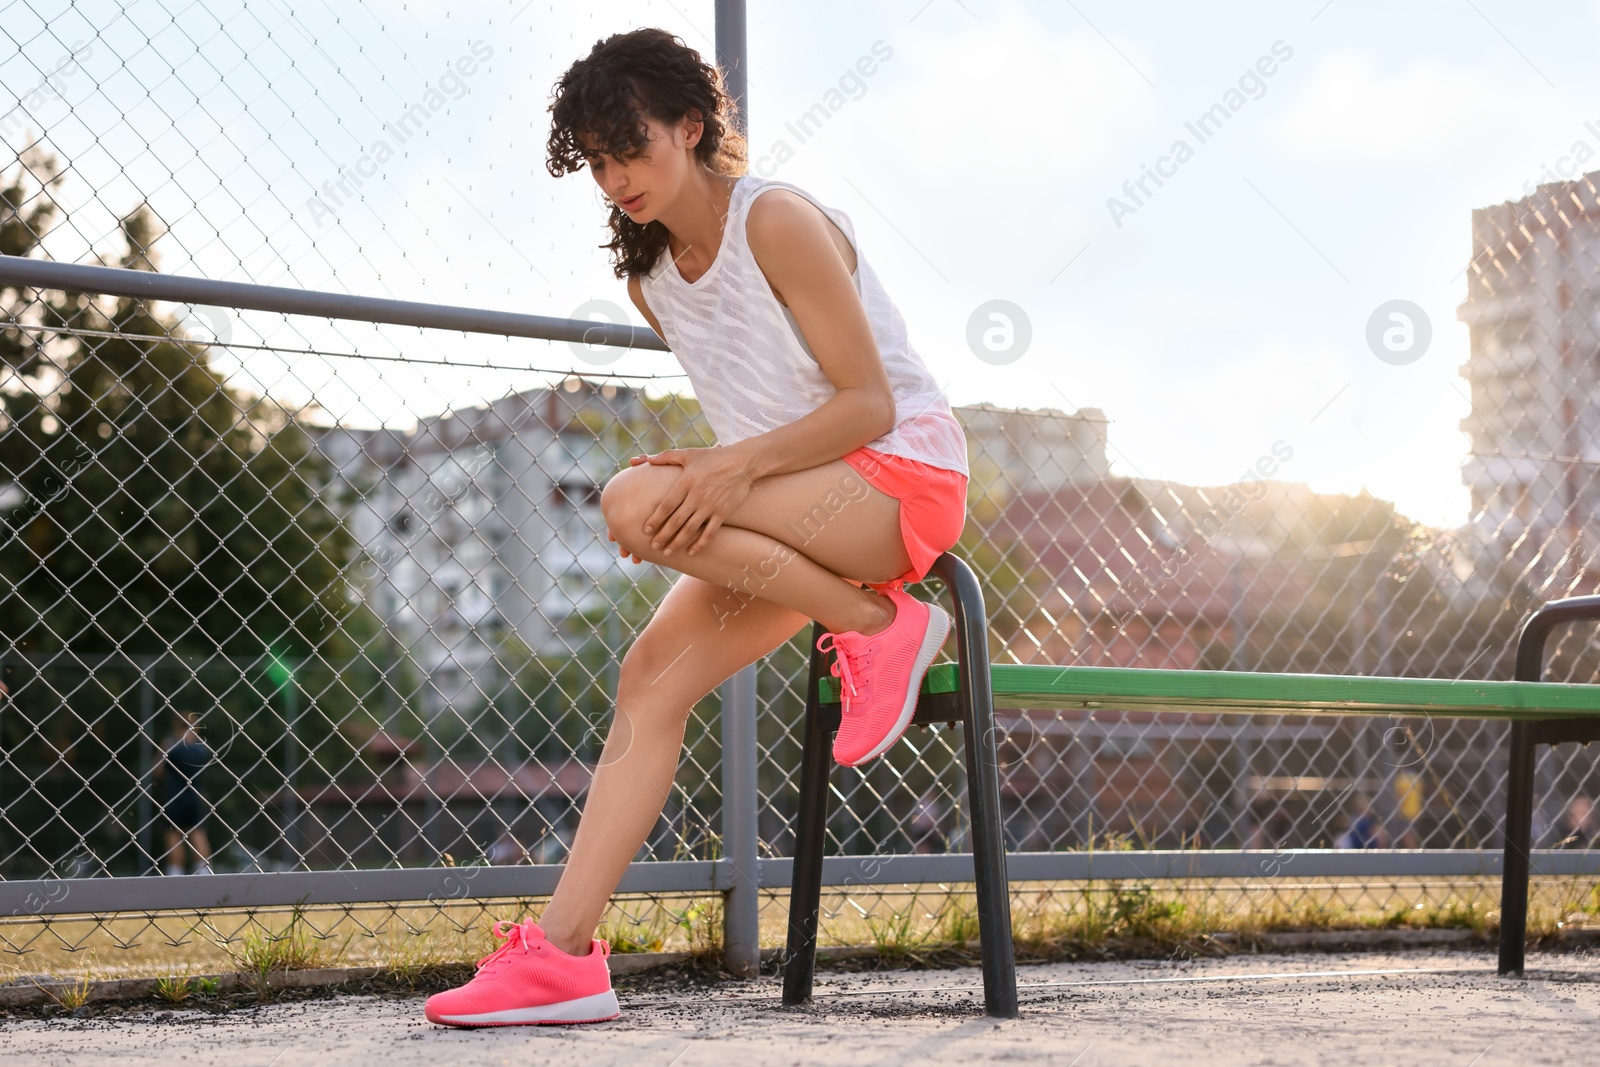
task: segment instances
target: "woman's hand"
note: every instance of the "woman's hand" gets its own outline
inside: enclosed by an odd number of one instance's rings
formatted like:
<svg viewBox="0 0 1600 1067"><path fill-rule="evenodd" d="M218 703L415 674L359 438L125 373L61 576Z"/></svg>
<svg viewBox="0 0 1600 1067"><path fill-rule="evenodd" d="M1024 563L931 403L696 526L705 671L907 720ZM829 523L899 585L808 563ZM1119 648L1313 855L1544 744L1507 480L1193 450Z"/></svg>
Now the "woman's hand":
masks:
<svg viewBox="0 0 1600 1067"><path fill-rule="evenodd" d="M651 536L652 547L663 549L663 556L670 556L675 548L687 546L687 554L693 555L708 543L712 535L747 496L753 483L722 446L704 448L671 449L646 456L630 457L630 466L642 463L679 465L684 471L645 522L644 532Z"/></svg>

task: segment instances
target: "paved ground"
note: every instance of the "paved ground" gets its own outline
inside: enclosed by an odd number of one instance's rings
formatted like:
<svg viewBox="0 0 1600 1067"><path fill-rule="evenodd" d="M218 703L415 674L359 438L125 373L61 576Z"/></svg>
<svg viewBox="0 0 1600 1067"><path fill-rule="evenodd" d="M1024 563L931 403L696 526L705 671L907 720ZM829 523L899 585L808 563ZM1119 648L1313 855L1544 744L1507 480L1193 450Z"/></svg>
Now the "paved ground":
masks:
<svg viewBox="0 0 1600 1067"><path fill-rule="evenodd" d="M1600 956L1534 956L1527 980L1500 980L1488 953L1427 953L1260 956L1172 963L1062 964L1021 968L1022 1018L1000 1022L984 1017L976 970L819 975L814 1006L782 1010L775 980L725 984L711 991L628 994L619 1019L597 1025L458 1031L435 1027L421 1017L421 999L351 997L262 1006L219 1015L191 1012L83 1019L15 1020L0 1026L0 1061L53 1065L225 1064L229 1067L353 1064L413 1065L498 1064L666 1067L847 1063L853 1067L999 1063L1073 1065L1405 1065L1409 1067L1487 1067L1491 1064L1575 1064L1600 1062Z"/></svg>

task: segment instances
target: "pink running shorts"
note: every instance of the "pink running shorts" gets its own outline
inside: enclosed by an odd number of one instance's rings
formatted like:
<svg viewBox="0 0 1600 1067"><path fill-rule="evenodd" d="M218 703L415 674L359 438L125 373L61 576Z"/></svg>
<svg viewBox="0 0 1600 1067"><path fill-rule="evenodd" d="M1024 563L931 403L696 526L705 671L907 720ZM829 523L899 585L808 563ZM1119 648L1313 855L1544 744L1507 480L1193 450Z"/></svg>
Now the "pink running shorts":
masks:
<svg viewBox="0 0 1600 1067"><path fill-rule="evenodd" d="M864 583L869 588L880 590L922 581L938 556L955 545L965 527L968 477L960 473L901 456L888 454L862 446L841 457L862 475L869 484L900 501L899 522L903 540L911 561L911 569L901 576L888 582Z"/></svg>

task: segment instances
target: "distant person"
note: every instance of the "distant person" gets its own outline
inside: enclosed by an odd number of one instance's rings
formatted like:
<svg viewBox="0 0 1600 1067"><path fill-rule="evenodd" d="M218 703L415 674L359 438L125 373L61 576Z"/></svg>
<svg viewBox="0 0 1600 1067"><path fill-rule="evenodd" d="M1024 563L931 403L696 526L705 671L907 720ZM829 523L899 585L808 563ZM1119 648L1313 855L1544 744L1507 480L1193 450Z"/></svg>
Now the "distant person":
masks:
<svg viewBox="0 0 1600 1067"><path fill-rule="evenodd" d="M180 711L174 716L174 734L166 747L161 769L164 780L163 813L168 823L166 837L165 874L180 875L185 873L184 847L193 857L195 874L212 874L209 862L210 849L204 825L205 802L200 788L202 772L212 758L211 752L198 733L196 712Z"/></svg>
<svg viewBox="0 0 1600 1067"><path fill-rule="evenodd" d="M1370 801L1363 799L1358 803L1357 808L1346 829L1336 840L1335 847L1342 849L1372 849L1387 847L1387 836L1378 818L1371 810Z"/></svg>
<svg viewBox="0 0 1600 1067"><path fill-rule="evenodd" d="M1572 797L1563 813L1554 824L1554 847L1561 848L1587 849L1595 847L1600 836L1600 821L1597 817L1592 800L1584 795Z"/></svg>

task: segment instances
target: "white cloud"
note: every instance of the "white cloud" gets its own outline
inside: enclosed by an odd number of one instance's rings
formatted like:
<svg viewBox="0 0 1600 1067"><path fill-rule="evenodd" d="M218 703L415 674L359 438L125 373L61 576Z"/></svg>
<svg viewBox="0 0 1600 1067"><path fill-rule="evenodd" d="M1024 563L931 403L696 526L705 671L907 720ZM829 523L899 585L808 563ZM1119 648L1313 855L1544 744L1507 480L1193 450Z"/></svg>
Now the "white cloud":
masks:
<svg viewBox="0 0 1600 1067"><path fill-rule="evenodd" d="M1158 124L1157 95L1129 62L1159 81L1158 64L1143 48L1115 36L1126 59L1086 26L1072 32L1048 25L1024 5L996 6L976 22L952 7L947 19L922 18L883 37L894 50L860 101L851 103L773 176L800 185L850 214L865 242L866 253L909 313L928 313L911 290L914 284L938 289L935 305L948 303L946 280L966 285L978 279L988 294L1007 293L1053 276L1084 246L1086 232L1103 222L1105 187L1120 182L1127 155ZM767 105L776 118L809 103L808 89ZM969 300L953 329L964 329L964 314L986 296Z"/></svg>
<svg viewBox="0 0 1600 1067"><path fill-rule="evenodd" d="M1316 163L1394 165L1438 158L1488 136L1501 140L1506 129L1517 128L1549 111L1547 95L1521 78L1506 77L1503 71L1451 66L1434 60L1419 60L1392 72L1380 71L1372 50L1342 50L1327 55L1318 64L1305 86L1261 127L1271 143L1285 155Z"/></svg>
<svg viewBox="0 0 1600 1067"><path fill-rule="evenodd" d="M867 97L873 118L853 129L879 153L891 152L909 167L964 168L985 182L1008 177L1039 192L1066 178L1087 173L1115 161L1125 144L1138 138L1156 117L1156 94L1131 65L1092 31L1062 33L1042 23L1021 6L1009 6L973 25L969 20L952 24L951 32L915 32L891 41L896 54L885 64L886 84L874 87ZM1118 44L1146 74L1154 70L1154 60L1130 43Z"/></svg>

